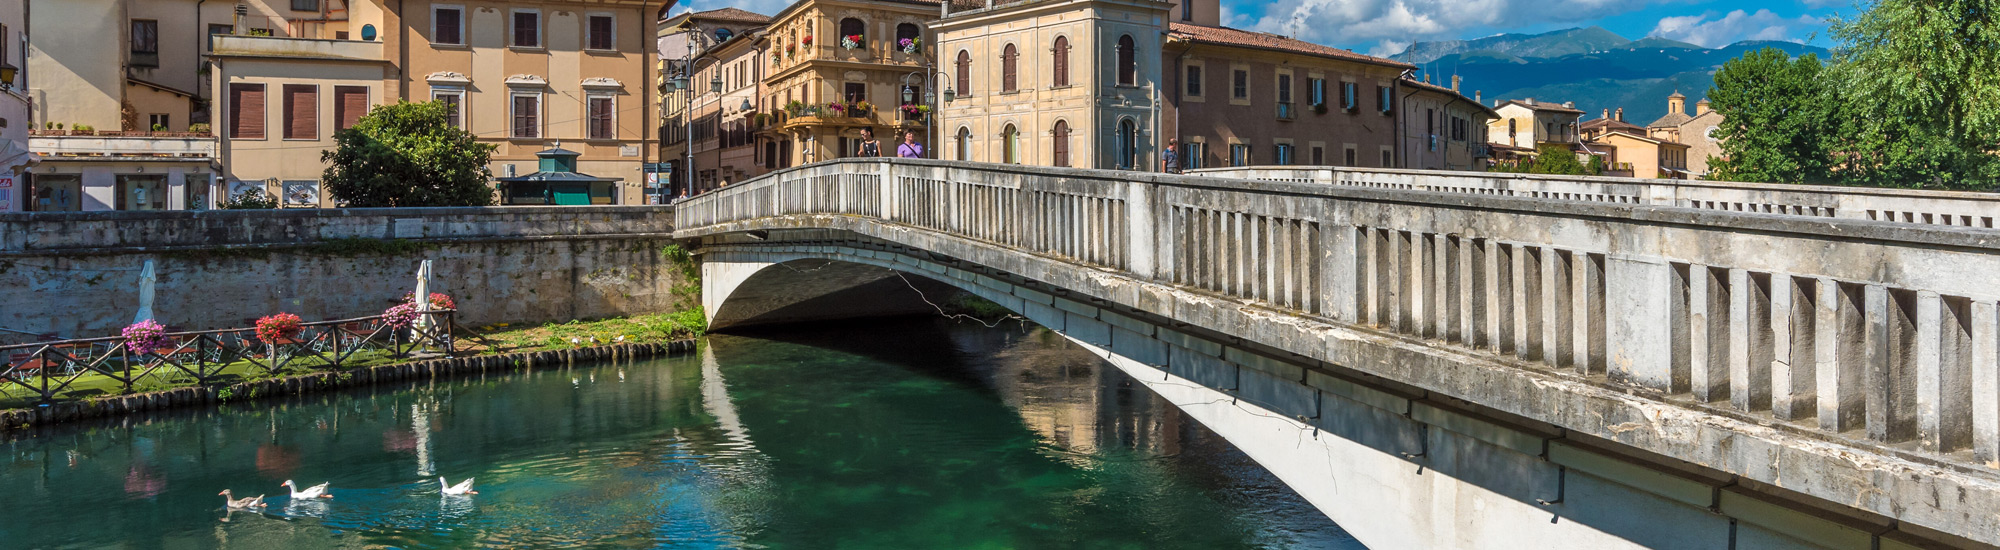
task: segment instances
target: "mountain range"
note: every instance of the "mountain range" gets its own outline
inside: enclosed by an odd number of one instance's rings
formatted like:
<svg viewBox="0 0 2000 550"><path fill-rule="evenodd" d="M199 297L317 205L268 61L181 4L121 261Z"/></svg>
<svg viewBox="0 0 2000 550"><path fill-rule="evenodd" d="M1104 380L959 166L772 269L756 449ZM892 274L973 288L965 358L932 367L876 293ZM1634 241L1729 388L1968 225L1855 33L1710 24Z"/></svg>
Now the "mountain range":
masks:
<svg viewBox="0 0 2000 550"><path fill-rule="evenodd" d="M1655 37L1630 40L1596 26L1529 35L1506 34L1478 39L1415 43L1390 58L1418 65L1417 77L1448 86L1454 74L1462 78L1461 91L1470 96L1478 90L1489 107L1495 100L1533 98L1540 102L1573 102L1586 113L1586 120L1598 118L1605 109L1625 108L1625 121L1644 126L1667 113L1667 96L1677 91L1686 96L1689 115L1713 82L1713 74L1724 62L1750 52L1773 46L1793 56L1815 54L1825 58L1825 49L1798 43L1774 41L1744 41L1716 49Z"/></svg>

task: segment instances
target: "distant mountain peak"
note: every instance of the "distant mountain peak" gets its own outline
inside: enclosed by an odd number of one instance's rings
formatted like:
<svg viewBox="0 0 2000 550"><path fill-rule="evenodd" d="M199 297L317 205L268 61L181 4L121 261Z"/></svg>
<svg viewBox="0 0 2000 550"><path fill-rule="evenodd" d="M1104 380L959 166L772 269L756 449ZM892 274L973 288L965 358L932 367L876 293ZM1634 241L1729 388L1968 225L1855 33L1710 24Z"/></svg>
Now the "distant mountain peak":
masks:
<svg viewBox="0 0 2000 550"><path fill-rule="evenodd" d="M1596 26L1551 31L1534 35L1510 33L1475 39L1413 43L1401 53L1390 57L1397 60L1413 63L1426 63L1449 55L1476 52L1490 52L1524 58L1551 58L1616 48L1633 42L1612 32Z"/></svg>

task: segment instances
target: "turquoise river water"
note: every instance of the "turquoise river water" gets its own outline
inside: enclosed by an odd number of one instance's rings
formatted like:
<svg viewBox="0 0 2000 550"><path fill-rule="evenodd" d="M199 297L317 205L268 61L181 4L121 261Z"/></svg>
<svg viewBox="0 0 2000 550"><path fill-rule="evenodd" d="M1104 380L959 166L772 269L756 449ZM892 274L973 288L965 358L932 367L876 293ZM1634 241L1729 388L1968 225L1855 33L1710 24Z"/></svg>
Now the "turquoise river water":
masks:
<svg viewBox="0 0 2000 550"><path fill-rule="evenodd" d="M903 320L792 328L780 332L711 336L690 356L349 391L65 427L0 444L0 548L434 548L1107 549L1361 548L1360 544L1241 453L1115 369L1043 328L1010 324L994 328L932 320ZM226 512L218 492L227 487L239 496L269 493L268 507L260 512ZM293 503L280 483L289 479L304 485L331 482L333 499ZM477 496L442 496L437 477L476 478Z"/></svg>

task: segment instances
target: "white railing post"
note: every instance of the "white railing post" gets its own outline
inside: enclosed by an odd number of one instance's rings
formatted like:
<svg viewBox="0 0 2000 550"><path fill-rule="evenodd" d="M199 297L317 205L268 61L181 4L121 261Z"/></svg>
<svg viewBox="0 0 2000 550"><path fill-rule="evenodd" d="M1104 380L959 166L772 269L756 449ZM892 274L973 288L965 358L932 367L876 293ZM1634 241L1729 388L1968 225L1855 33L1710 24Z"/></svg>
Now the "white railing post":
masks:
<svg viewBox="0 0 2000 550"><path fill-rule="evenodd" d="M1610 379L1661 391L1675 391L1687 387L1689 374L1674 367L1687 363L1674 361L1674 323L1686 324L1685 310L1678 306L1675 274L1671 265L1661 259L1608 256L1605 263L1605 318L1608 349L1607 373Z"/></svg>
<svg viewBox="0 0 2000 550"><path fill-rule="evenodd" d="M1157 186L1151 182L1125 180L1124 185L1126 267L1129 272L1145 280L1154 280L1156 275L1155 263L1156 253L1155 216L1152 197Z"/></svg>

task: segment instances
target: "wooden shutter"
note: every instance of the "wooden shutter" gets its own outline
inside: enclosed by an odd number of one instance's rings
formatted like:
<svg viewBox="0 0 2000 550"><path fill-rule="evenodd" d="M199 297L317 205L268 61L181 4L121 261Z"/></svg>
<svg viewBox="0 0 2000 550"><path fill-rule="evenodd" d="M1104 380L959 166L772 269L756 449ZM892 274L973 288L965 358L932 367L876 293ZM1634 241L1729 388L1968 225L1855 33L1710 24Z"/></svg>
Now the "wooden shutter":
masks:
<svg viewBox="0 0 2000 550"><path fill-rule="evenodd" d="M958 90L961 95L971 95L970 83L969 79L971 58L967 51L961 50L958 56L956 67L956 77Z"/></svg>
<svg viewBox="0 0 2000 550"><path fill-rule="evenodd" d="M286 121L283 138L288 139L317 139L317 88L313 85L286 84L282 87L283 99L283 114Z"/></svg>
<svg viewBox="0 0 2000 550"><path fill-rule="evenodd" d="M1117 43L1118 85L1133 85L1136 77L1136 61L1134 49L1134 42L1130 35L1122 35Z"/></svg>
<svg viewBox="0 0 2000 550"><path fill-rule="evenodd" d="M266 115L265 86L261 84L245 84L237 83L229 85L229 114L230 120L229 137L233 139L265 139Z"/></svg>
<svg viewBox="0 0 2000 550"><path fill-rule="evenodd" d="M1008 92L1015 91L1017 87L1016 65L1017 51L1016 47L1012 44L1005 45L1003 56L1003 86L1002 90Z"/></svg>
<svg viewBox="0 0 2000 550"><path fill-rule="evenodd" d="M1058 120L1055 125L1053 132L1052 149L1054 165L1060 167L1070 167L1069 156L1069 129L1066 121Z"/></svg>
<svg viewBox="0 0 2000 550"><path fill-rule="evenodd" d="M515 12L514 17L514 46L529 47L539 47L539 14L532 12Z"/></svg>
<svg viewBox="0 0 2000 550"><path fill-rule="evenodd" d="M337 129L346 129L355 125L361 117L367 113L369 108L369 92L366 87L358 86L334 86Z"/></svg>
<svg viewBox="0 0 2000 550"><path fill-rule="evenodd" d="M613 100L609 97L590 97L589 101L590 119L590 131L592 139L613 139Z"/></svg>
<svg viewBox="0 0 2000 550"><path fill-rule="evenodd" d="M532 138L538 137L539 129L538 116L539 112L538 97L530 95L520 95L513 98L514 137Z"/></svg>
<svg viewBox="0 0 2000 550"><path fill-rule="evenodd" d="M589 20L590 48L598 50L615 50L615 43L613 39L614 25L614 18L609 16L591 16Z"/></svg>
<svg viewBox="0 0 2000 550"><path fill-rule="evenodd" d="M1069 81L1068 53L1069 45L1066 37L1058 37L1055 41L1053 50L1053 85L1058 87L1069 86Z"/></svg>
<svg viewBox="0 0 2000 550"><path fill-rule="evenodd" d="M464 44L461 34L462 12L458 9L441 9L434 10L434 29L433 40L438 43L449 44Z"/></svg>

